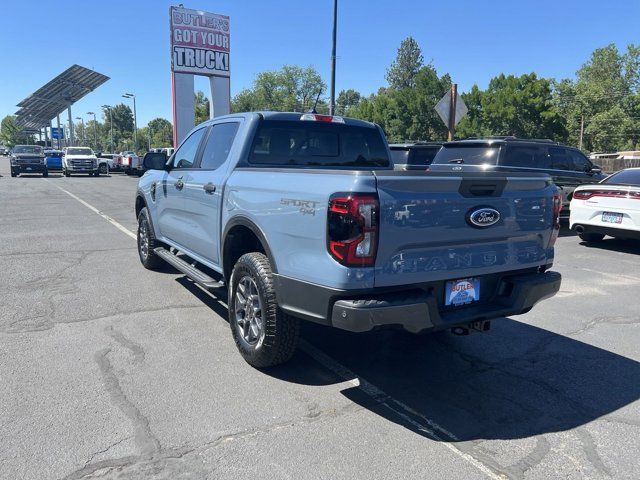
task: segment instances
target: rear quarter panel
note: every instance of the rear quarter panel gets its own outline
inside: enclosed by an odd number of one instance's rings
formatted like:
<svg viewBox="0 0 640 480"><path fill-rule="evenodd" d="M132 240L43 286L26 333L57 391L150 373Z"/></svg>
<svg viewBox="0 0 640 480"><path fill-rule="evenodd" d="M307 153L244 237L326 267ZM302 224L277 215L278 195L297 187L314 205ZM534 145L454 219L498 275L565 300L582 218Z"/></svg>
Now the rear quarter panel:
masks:
<svg viewBox="0 0 640 480"><path fill-rule="evenodd" d="M375 178L371 172L254 168L237 168L230 176L225 187L222 224L223 228L235 217L245 217L257 226L267 240L279 275L330 287L343 289L370 288L374 286L374 268L347 268L337 263L328 253L326 243L327 211L330 195L339 192L355 192L372 193L376 191Z"/></svg>

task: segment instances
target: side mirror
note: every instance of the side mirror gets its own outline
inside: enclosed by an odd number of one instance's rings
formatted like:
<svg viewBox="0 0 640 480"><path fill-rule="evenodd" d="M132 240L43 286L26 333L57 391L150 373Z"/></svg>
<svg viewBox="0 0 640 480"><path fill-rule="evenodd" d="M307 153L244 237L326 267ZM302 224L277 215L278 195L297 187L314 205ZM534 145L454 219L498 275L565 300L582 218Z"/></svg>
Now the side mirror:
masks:
<svg viewBox="0 0 640 480"><path fill-rule="evenodd" d="M602 168L600 166L596 165L592 165L591 168L588 169L588 173L597 174L603 173L602 172Z"/></svg>
<svg viewBox="0 0 640 480"><path fill-rule="evenodd" d="M146 170L165 170L167 162L167 157L164 152L160 153L154 152L149 152L144 155L143 161L143 165Z"/></svg>

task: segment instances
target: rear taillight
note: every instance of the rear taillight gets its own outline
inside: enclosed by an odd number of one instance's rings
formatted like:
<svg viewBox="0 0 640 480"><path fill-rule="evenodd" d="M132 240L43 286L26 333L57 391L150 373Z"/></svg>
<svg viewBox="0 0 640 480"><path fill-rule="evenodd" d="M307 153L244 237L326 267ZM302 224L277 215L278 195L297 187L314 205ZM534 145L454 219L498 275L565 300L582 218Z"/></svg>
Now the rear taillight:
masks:
<svg viewBox="0 0 640 480"><path fill-rule="evenodd" d="M342 265L353 267L374 266L376 256L378 240L379 210L379 204L377 196L370 194L336 194L329 200L328 217L327 248L332 257Z"/></svg>
<svg viewBox="0 0 640 480"><path fill-rule="evenodd" d="M579 200L586 200L590 199L594 197L607 197L611 198L632 199L640 199L640 193L635 191L613 190L599 189L601 190L583 190L575 191L572 198Z"/></svg>
<svg viewBox="0 0 640 480"><path fill-rule="evenodd" d="M549 243L549 248L554 246L559 234L560 228L560 215L563 205L563 197L562 192L558 191L554 193L553 200L553 228L551 237Z"/></svg>

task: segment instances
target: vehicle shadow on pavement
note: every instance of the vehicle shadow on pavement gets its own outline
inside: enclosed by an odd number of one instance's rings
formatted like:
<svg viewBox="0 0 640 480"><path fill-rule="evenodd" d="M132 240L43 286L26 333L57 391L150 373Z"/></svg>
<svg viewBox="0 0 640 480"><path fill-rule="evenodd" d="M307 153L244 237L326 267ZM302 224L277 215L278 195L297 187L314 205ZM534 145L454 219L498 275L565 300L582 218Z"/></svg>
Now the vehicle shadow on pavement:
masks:
<svg viewBox="0 0 640 480"><path fill-rule="evenodd" d="M491 332L459 337L446 332L416 336L392 330L355 334L304 322L301 333L303 340L336 362L344 372L353 372L354 376L375 386L381 391L368 395L359 387L346 388L341 393L357 404L418 434L437 440L458 442L486 439L517 439L576 428L610 414L640 398L640 363L625 357L566 336L507 318L493 320ZM329 385L350 380L314 360L303 348L285 365L263 370L266 374L283 381L307 385ZM184 276L175 280L227 322L226 289L213 294L206 292ZM583 333L599 322L593 320L572 335Z"/></svg>
<svg viewBox="0 0 640 480"><path fill-rule="evenodd" d="M612 251L622 253L626 253L640 255L640 242L639 240L611 238L606 238L605 240L598 242L581 242L580 245L588 248Z"/></svg>
<svg viewBox="0 0 640 480"><path fill-rule="evenodd" d="M372 406L369 398L362 403L362 395L354 389L343 390L344 395L387 419L428 437L446 441L463 441L487 439L518 439L575 428L612 413L640 398L640 363L625 357L562 335L506 318L494 320L491 332L460 337L444 332L433 335L413 336L395 331L374 332L363 336L309 325L304 334L314 346L381 390L388 396ZM409 407L404 413L421 425L430 425L436 435L431 435L395 413L385 405L389 399ZM439 431L434 425L442 427L447 431Z"/></svg>

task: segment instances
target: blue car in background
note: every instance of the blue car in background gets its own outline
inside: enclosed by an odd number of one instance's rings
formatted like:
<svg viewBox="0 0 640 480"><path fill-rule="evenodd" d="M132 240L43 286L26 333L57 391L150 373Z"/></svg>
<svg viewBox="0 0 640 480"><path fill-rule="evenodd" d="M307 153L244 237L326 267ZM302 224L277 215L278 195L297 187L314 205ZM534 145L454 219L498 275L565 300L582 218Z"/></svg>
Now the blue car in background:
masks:
<svg viewBox="0 0 640 480"><path fill-rule="evenodd" d="M58 150L45 150L46 163L49 170L62 170L62 160L63 152Z"/></svg>

